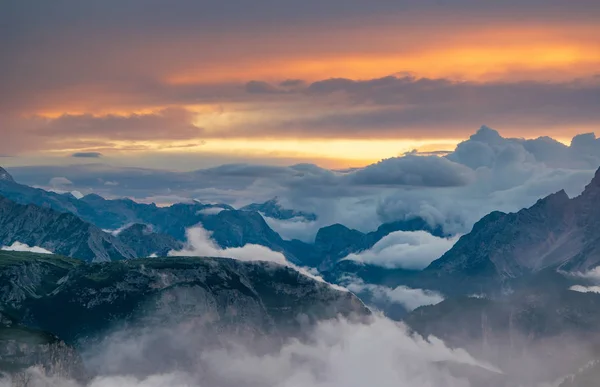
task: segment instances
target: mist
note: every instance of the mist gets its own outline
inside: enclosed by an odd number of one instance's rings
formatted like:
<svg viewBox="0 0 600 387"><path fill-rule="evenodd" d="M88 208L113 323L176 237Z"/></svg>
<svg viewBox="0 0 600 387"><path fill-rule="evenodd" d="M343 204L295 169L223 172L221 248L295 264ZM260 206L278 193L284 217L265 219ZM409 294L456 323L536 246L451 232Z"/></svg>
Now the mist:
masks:
<svg viewBox="0 0 600 387"><path fill-rule="evenodd" d="M202 330L180 332L179 327L162 328L144 332L114 333L96 348L84 348L83 354L92 371L101 372L84 384L58 378L46 377L40 370L28 369L32 387L217 387L363 387L369 385L381 387L415 386L430 387L470 387L469 381L454 375L446 364L476 368L486 373L497 374L502 373L493 366L474 358L462 349L452 349L434 337L427 339L411 334L405 325L374 315L368 322L361 322L339 319L318 323L303 339L291 338L280 345L269 348L266 352L237 342L231 337L220 340L227 345L198 347L198 343L205 341ZM176 356L186 353L185 366L164 367L174 352ZM144 363L145 372L130 372L131 363ZM164 347L157 353L155 343L165 341L177 344L178 348L172 346ZM146 372L154 369L159 372Z"/></svg>

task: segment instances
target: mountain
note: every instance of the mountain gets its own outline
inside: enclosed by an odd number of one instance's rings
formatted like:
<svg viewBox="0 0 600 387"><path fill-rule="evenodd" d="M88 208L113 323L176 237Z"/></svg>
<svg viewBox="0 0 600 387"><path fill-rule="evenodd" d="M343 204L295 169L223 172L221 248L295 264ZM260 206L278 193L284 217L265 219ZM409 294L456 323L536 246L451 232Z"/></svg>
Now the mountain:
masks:
<svg viewBox="0 0 600 387"><path fill-rule="evenodd" d="M258 212L267 217L282 220L288 220L296 218L300 218L306 221L317 221L317 215L312 213L283 208L277 197L263 203L253 203L239 209L245 211L253 211Z"/></svg>
<svg viewBox="0 0 600 387"><path fill-rule="evenodd" d="M352 253L355 253L372 248L375 244L388 235L394 232L401 231L426 231L435 236L442 237L446 235L440 226L432 227L423 219L419 217L391 222L380 225L376 231L364 233L354 229L350 229L342 224L336 224L319 229L316 235L314 244L311 247L303 246L297 240L290 248L296 255L303 256L309 266L318 267L320 270L327 271L335 270L336 264L343 258Z"/></svg>
<svg viewBox="0 0 600 387"><path fill-rule="evenodd" d="M279 219L289 219L300 217L309 220L316 220L316 215L283 208L276 198L261 204L253 204L238 210L225 204L178 203L168 207L159 207L154 204L142 204L129 199L120 199L108 200L96 194L89 194L78 200L71 195L63 195L19 184L12 181L0 181L0 194L20 204L33 204L63 213L70 213L104 230L117 230L127 225L144 224L151 228L156 235L151 239L140 225L118 236L122 243L133 249L135 257L143 257L156 253L163 255L173 248L177 248L186 237L186 230L199 224L212 233L212 237L221 248L240 247L249 243L262 245L284 254L288 260L303 266L318 267L323 270L332 268L338 260L349 254L368 249L391 232L425 230L437 236L445 235L440 227L431 227L422 217L382 224L376 231L365 234L338 224L319 229L314 245L296 240L291 241L283 240L280 235L271 229L260 214ZM179 242L174 242L169 236Z"/></svg>
<svg viewBox="0 0 600 387"><path fill-rule="evenodd" d="M572 291L570 287L582 280L564 275L551 268L522 277L513 284L512 293L496 298L487 298L479 296L453 296L436 305L420 307L405 318L405 322L418 333L425 336L434 335L454 347L464 348L476 357L494 364L507 374L518 378L522 385L538 385L541 380L550 381L570 373L600 354L600 333L597 322L600 317L600 294Z"/></svg>
<svg viewBox="0 0 600 387"><path fill-rule="evenodd" d="M38 246L57 254L74 257L84 260L93 261L103 261L127 259L134 258L136 255L133 249L126 245L113 235L104 232L97 227L87 223L69 213L60 213L48 208L43 208L33 205L21 205L0 196L0 245L8 246L16 242L24 243L30 246Z"/></svg>
<svg viewBox="0 0 600 387"><path fill-rule="evenodd" d="M4 168L0 167L0 181L13 182L14 182L14 180L13 178Z"/></svg>
<svg viewBox="0 0 600 387"><path fill-rule="evenodd" d="M154 204L138 203L127 198L122 199L108 200L96 194L90 194L78 199L71 195L60 194L20 184L10 179L0 179L0 195L17 203L26 205L31 204L46 208L50 208L61 213L70 213L102 229L109 230L115 230L130 224L139 223L152 225L157 232L167 233L178 239L183 239L185 235L185 229L198 223L207 216L202 212L211 209L226 209L233 210L233 208L224 204L214 205L197 203L183 203L168 207L159 207Z"/></svg>
<svg viewBox="0 0 600 387"><path fill-rule="evenodd" d="M128 373L142 372L139 367L155 367L152 372L164 372L185 362L190 354L181 351L179 341L173 338L174 334L185 334L186 342L200 348L237 337L244 340L275 341L301 335L309 325L321 320L335 318L339 315L349 317L369 316L370 312L352 293L337 290L325 283L316 281L290 268L267 262L244 262L223 258L165 258L119 261L93 264L58 256L0 251L0 315L9 316L12 323L28 329L36 329L60 338L69 346L81 351L101 348L118 332L119 342L138 336L142 341L148 331L158 335L145 347L147 353L160 353L161 364L138 364L134 358L119 363Z"/></svg>
<svg viewBox="0 0 600 387"><path fill-rule="evenodd" d="M589 362L579 369L574 373L564 378L561 383L558 387L592 387L596 386L600 377L600 360L595 359Z"/></svg>
<svg viewBox="0 0 600 387"><path fill-rule="evenodd" d="M600 168L592 181L580 196L570 199L564 190L539 200L534 206L515 213L492 212L475 224L471 232L463 237L445 254L425 269L424 274L440 281L444 278L451 278L455 280L470 281L478 285L493 284L498 285L509 282L513 279L551 267L567 271L586 271L600 265L600 208L597 204L600 197Z"/></svg>
<svg viewBox="0 0 600 387"><path fill-rule="evenodd" d="M133 249L137 258L141 258L153 256L167 256L171 250L181 250L184 244L171 236L166 234L158 234L153 232L152 227L144 224L133 224L118 233L117 238L123 243Z"/></svg>

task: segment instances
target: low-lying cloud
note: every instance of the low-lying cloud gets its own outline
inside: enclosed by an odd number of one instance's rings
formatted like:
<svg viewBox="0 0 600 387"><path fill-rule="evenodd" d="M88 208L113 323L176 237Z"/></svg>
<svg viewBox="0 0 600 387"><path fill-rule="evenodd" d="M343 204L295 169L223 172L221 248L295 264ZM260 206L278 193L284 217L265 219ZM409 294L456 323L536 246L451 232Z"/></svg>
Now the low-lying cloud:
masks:
<svg viewBox="0 0 600 387"><path fill-rule="evenodd" d="M404 286L400 286L393 288L380 285L371 284L367 284L359 280L354 280L345 286L351 291L358 294L368 293L376 303L393 303L402 305L407 311L411 311L419 307L429 305L434 305L444 301L444 296L437 292L429 290L416 288L411 288Z"/></svg>
<svg viewBox="0 0 600 387"><path fill-rule="evenodd" d="M221 248L211 237L211 233L199 225L186 230L187 243L182 250L171 250L167 256L181 256L216 257L231 258L242 261L255 262L271 262L291 268L297 271L301 274L320 282L325 282L322 278L309 270L295 265L289 262L282 253L274 251L265 246L254 244L247 244L241 247L235 247ZM347 291L347 289L333 284L328 284L332 287L341 291Z"/></svg>
<svg viewBox="0 0 600 387"><path fill-rule="evenodd" d="M26 244L17 241L12 244L13 245L7 246L5 246L1 247L1 250L6 251L29 252L33 253L48 254L53 254L52 252L46 249L36 246L30 246Z"/></svg>
<svg viewBox="0 0 600 387"><path fill-rule="evenodd" d="M226 203L238 208L253 203L261 203L276 196L286 202L286 208L317 214L317 222L280 221L266 220L286 238L311 242L319 228L337 223L365 232L373 231L382 223L421 217L433 227L442 226L446 234L463 234L469 232L473 224L491 211L513 212L532 205L540 198L565 188L570 197L580 194L600 164L600 141L592 134L575 136L570 147L547 137L530 140L503 137L489 127L483 127L446 156L419 156L413 153L361 168L342 171L335 171L308 164L286 166L234 164L188 172L178 172L133 168L120 168L97 164L65 167L26 167L9 169L15 180L34 185L47 185L50 177L63 176L74 184L65 187L87 193L91 190L108 197L130 197L145 202L156 201L164 204L195 199L204 202Z"/></svg>
<svg viewBox="0 0 600 387"><path fill-rule="evenodd" d="M475 359L462 349L450 349L441 341L433 337L426 339L410 334L405 326L382 317L376 316L368 323L356 323L341 319L322 322L308 333L308 340L290 340L275 350L263 355L245 345L226 346L214 349L192 347L197 341L193 337L188 340L180 340L173 331L171 339L190 347L184 350L193 357L192 369L180 369L160 374L131 376L127 369L113 369L112 374L96 376L86 387L322 387L363 387L367 385L382 387L414 386L425 387L468 387L469 383L463 379L452 375L444 364L451 364L479 368L483 372L498 373L497 368ZM157 332L140 338L132 335L126 337L118 336L119 340L106 348L118 355L126 353L149 363L158 359L148 352L146 343L156 339ZM55 386L78 386L78 384L54 378L46 378L39 371L31 370L30 375L33 380ZM96 354L96 360L109 359L111 354ZM200 330L188 334L198 336L204 334Z"/></svg>
<svg viewBox="0 0 600 387"><path fill-rule="evenodd" d="M424 269L432 262L439 258L455 244L459 237L445 238L436 237L425 231L416 231L412 232L398 231L389 234L376 243L372 248L358 253L353 253L342 259L389 268L400 268L414 270Z"/></svg>
<svg viewBox="0 0 600 387"><path fill-rule="evenodd" d="M575 285L569 288L569 290L570 290L582 293L600 293L600 286L589 286Z"/></svg>

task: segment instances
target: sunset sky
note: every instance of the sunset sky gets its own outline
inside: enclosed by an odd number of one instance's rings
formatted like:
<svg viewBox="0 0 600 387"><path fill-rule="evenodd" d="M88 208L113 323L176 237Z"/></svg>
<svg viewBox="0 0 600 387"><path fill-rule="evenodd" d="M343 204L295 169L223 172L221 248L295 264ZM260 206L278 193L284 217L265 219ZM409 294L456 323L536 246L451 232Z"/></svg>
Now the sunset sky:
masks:
<svg viewBox="0 0 600 387"><path fill-rule="evenodd" d="M575 133L594 132L600 125L600 7L598 0L519 0L491 1L469 0L278 0L102 0L9 0L0 2L0 159L1 166L94 163L187 170L227 163L292 164L306 161L330 168L360 166L416 149L424 152L450 150L485 123L505 136L532 138L547 135L567 143Z"/></svg>

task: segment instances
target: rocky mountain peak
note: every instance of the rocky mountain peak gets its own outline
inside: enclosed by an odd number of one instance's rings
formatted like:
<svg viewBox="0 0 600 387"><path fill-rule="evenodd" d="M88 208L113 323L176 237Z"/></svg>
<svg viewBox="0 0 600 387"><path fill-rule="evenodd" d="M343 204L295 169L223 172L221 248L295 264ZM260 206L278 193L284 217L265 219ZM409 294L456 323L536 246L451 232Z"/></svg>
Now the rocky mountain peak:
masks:
<svg viewBox="0 0 600 387"><path fill-rule="evenodd" d="M15 182L15 181L13 178L4 168L0 167L0 181L4 181Z"/></svg>
<svg viewBox="0 0 600 387"><path fill-rule="evenodd" d="M536 204L530 209L530 211L536 208L544 208L545 210L556 211L566 206L570 202L570 198L564 189L563 189L555 193L551 194L544 198L538 200Z"/></svg>
<svg viewBox="0 0 600 387"><path fill-rule="evenodd" d="M582 196L590 196L588 195L596 196L600 196L600 167L596 172L594 177L590 183L586 186Z"/></svg>

